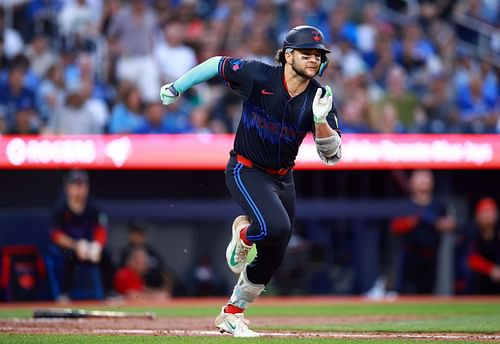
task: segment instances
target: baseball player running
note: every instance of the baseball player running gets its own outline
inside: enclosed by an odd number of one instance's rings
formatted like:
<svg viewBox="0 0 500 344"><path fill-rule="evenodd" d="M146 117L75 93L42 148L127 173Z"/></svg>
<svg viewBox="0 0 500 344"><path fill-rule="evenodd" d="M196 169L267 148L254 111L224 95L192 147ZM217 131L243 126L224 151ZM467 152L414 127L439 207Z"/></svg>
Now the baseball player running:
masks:
<svg viewBox="0 0 500 344"><path fill-rule="evenodd" d="M161 86L160 98L165 105L173 103L189 88L217 75L243 98L242 116L235 137L234 147L231 151L225 174L226 184L232 196L246 213L237 217L232 224L232 238L227 248L226 257L230 269L240 276L229 300L215 320L216 327L237 337L255 337L260 335L248 328L248 322L244 317L244 311L263 291L282 261L292 230L295 214L295 190L292 169L301 143L308 132L313 133L319 157L328 165L334 165L341 157L341 139L339 133L336 110L333 104L330 86L322 87L313 77L321 75L328 62L326 54L330 52L324 45L324 37L321 31L311 26L299 26L290 30L276 56L278 66L271 66L257 61L221 56L213 57L196 66L174 82ZM250 265L246 262L248 253L253 245L257 246L257 256Z"/></svg>

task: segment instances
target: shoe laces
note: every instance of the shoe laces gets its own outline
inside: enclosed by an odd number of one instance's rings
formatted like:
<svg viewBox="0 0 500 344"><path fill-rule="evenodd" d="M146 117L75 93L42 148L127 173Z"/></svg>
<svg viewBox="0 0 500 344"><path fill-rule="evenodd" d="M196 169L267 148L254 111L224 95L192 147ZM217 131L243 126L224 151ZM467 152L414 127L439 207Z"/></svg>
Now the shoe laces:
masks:
<svg viewBox="0 0 500 344"><path fill-rule="evenodd" d="M237 321L239 321L244 324L247 328L250 323L250 321L249 320L245 318L243 313L236 313L238 314L233 314L237 319Z"/></svg>
<svg viewBox="0 0 500 344"><path fill-rule="evenodd" d="M236 260L239 262L245 261L251 248L245 245L240 241L237 245L236 250Z"/></svg>

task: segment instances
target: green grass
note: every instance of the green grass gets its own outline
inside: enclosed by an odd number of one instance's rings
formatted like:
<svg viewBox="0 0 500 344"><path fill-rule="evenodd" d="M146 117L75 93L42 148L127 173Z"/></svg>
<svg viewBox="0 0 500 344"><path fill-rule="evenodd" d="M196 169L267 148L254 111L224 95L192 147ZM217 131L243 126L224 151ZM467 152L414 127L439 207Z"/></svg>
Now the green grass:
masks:
<svg viewBox="0 0 500 344"><path fill-rule="evenodd" d="M342 324L316 325L286 326L281 326L280 329L316 331L332 332L396 332L407 333L430 332L477 333L496 333L500 332L500 315L495 316L468 316L435 318L424 320L391 321L383 322L377 322Z"/></svg>
<svg viewBox="0 0 500 344"><path fill-rule="evenodd" d="M463 303L455 301L444 303L432 303L428 302L418 303L406 303L402 302L392 303L369 303L360 301L360 304L348 303L313 305L288 304L276 306L261 305L257 304L247 311L248 316L342 316L405 315L433 316L470 315L485 315L500 316L500 302L487 302ZM154 311L158 317L187 316L215 316L220 310L219 306L185 306L179 307L150 307L146 308L132 307L89 307L93 309L101 309L136 312ZM0 318L22 317L21 318L31 317L33 309L25 309L14 308L10 309L0 309Z"/></svg>
<svg viewBox="0 0 500 344"><path fill-rule="evenodd" d="M232 344L237 343L268 344L294 344L298 343L317 344L331 343L340 344L368 343L373 344L383 344L430 343L430 340L392 339L313 339L309 338L305 339L273 338L246 339L240 338L236 339L228 336L220 337L176 337L154 336L95 336L73 335L24 335L0 334L0 343L25 344L60 344L64 343L79 344L130 344L154 344L158 343L193 344ZM445 341L446 344L468 344L477 343L477 341Z"/></svg>
<svg viewBox="0 0 500 344"><path fill-rule="evenodd" d="M427 333L433 332L446 333L455 333L500 334L500 301L496 302L489 301L465 302L455 299L448 302L405 302L401 301L392 303L348 302L309 305L288 303L271 305L258 303L247 311L247 317L268 316L333 316L331 323L326 325L305 324L294 326L264 327L259 329L304 331L353 332L359 333L368 332ZM242 342L262 344L267 343L329 343L333 342L338 343L429 343L429 340L403 339L379 339L309 338L305 339L285 338L234 339L228 336L207 337L159 336L132 336L118 335L114 336L56 335L0 334L0 343L69 343L73 344L80 343L117 343L215 343L220 344ZM192 306L184 304L178 306L174 303L166 307L150 307L146 308L130 307L89 307L87 308L137 312L154 311L159 317L188 316L205 316L214 317L219 311L219 306L215 305ZM12 309L0 309L0 318L31 317L33 309L20 309L13 306ZM388 316L387 321L361 321L355 318L365 316ZM439 340L448 344L455 343L477 343L477 341L467 341ZM393 320L398 315L416 318L413 320Z"/></svg>

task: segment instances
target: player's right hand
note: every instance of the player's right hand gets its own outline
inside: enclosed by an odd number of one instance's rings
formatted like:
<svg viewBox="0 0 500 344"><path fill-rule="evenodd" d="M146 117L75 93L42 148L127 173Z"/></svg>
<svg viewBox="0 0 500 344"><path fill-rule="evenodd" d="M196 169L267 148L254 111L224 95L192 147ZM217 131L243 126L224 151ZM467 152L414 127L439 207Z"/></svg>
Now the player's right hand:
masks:
<svg viewBox="0 0 500 344"><path fill-rule="evenodd" d="M102 247L100 243L96 241L92 241L89 245L88 254L88 260L94 263L98 263L101 259Z"/></svg>
<svg viewBox="0 0 500 344"><path fill-rule="evenodd" d="M88 259L89 250L90 248L90 244L87 240L83 239L79 239L81 240L78 240L76 245L75 252L78 259L83 261Z"/></svg>
<svg viewBox="0 0 500 344"><path fill-rule="evenodd" d="M180 94L175 88L172 82L167 84L163 85L160 90L160 98L162 102L164 105L168 105L176 102L180 96Z"/></svg>

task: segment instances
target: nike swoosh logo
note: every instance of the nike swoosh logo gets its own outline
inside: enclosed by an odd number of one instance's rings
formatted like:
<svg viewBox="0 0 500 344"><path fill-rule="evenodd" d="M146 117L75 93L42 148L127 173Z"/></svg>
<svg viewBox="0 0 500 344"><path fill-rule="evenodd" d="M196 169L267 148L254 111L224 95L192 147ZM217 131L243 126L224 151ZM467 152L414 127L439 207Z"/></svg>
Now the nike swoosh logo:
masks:
<svg viewBox="0 0 500 344"><path fill-rule="evenodd" d="M261 94L266 95L273 95L274 93L275 92L270 92L264 89L262 89L261 92Z"/></svg>
<svg viewBox="0 0 500 344"><path fill-rule="evenodd" d="M236 326L233 326L231 322L228 320L226 319L224 320L227 325L229 325L230 328L234 331L236 328Z"/></svg>
<svg viewBox="0 0 500 344"><path fill-rule="evenodd" d="M235 257L236 245L235 245L232 252L230 261L230 265L232 266L236 266L238 263L235 259Z"/></svg>

